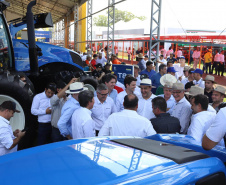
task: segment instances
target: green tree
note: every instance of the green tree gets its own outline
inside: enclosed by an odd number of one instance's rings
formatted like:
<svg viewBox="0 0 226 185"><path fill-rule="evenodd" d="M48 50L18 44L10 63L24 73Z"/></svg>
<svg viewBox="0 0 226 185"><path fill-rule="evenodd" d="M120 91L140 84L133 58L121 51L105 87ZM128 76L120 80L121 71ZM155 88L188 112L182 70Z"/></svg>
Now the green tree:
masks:
<svg viewBox="0 0 226 185"><path fill-rule="evenodd" d="M116 23L122 20L122 21L127 22L131 21L132 19L137 18L143 21L144 20L147 18L144 16L136 16L132 13L127 11L123 11L121 10L115 9L115 23ZM93 21L95 26L102 26L107 27L108 25L108 17L104 15L99 15L99 16L94 18Z"/></svg>

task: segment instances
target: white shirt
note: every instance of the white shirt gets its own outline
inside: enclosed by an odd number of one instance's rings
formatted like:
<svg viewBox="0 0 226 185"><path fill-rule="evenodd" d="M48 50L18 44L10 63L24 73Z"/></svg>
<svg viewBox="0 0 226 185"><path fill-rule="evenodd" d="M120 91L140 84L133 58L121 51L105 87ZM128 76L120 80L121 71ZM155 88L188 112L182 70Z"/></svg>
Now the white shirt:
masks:
<svg viewBox="0 0 226 185"><path fill-rule="evenodd" d="M178 80L179 77L181 77L185 74L183 73L184 67L181 67L181 65L177 63L178 64L173 64L173 66L175 70L176 71L178 71L175 73Z"/></svg>
<svg viewBox="0 0 226 185"><path fill-rule="evenodd" d="M161 62L166 65L167 65L167 61L163 58L163 59L159 61Z"/></svg>
<svg viewBox="0 0 226 185"><path fill-rule="evenodd" d="M98 58L97 57L96 64L101 63L103 67L104 65L105 67L105 62L107 62L107 61L104 57L100 58L102 59Z"/></svg>
<svg viewBox="0 0 226 185"><path fill-rule="evenodd" d="M82 138L90 137L94 137L95 135L95 126L94 122L91 117L91 113L93 113L88 109L83 107L79 107L81 108L76 109L73 114L72 117L71 124L72 122L72 135L73 139Z"/></svg>
<svg viewBox="0 0 226 185"><path fill-rule="evenodd" d="M201 143L202 141L202 139L207 130L210 126L211 124L214 120L216 116L216 113L211 112L207 111L203 111L196 114L192 115L191 119L191 123L188 129L187 135L189 135L193 137L197 142Z"/></svg>
<svg viewBox="0 0 226 185"><path fill-rule="evenodd" d="M17 151L17 145L13 148L10 150L9 149L13 144L13 139L14 141L15 137L13 134L12 128L9 124L9 121L1 116L0 117L0 156L10 153L12 153Z"/></svg>
<svg viewBox="0 0 226 185"><path fill-rule="evenodd" d="M155 96L157 95L152 94L149 99L145 100L142 96L137 97L139 98L138 105L137 113L142 116L148 119L149 120L153 118L155 118L155 116L153 112L152 105L152 99L153 99L158 96Z"/></svg>
<svg viewBox="0 0 226 185"><path fill-rule="evenodd" d="M181 133L186 134L187 132L187 131L189 124L192 113L191 105L190 104L186 99L184 96L177 104L177 101L174 107L172 112L172 116L173 116L179 119L181 127Z"/></svg>
<svg viewBox="0 0 226 185"><path fill-rule="evenodd" d="M122 112L113 113L105 122L105 123L101 129L98 136L131 136L144 137L156 134L156 132L153 128L151 122L147 119L137 114L137 112L133 110L124 109Z"/></svg>
<svg viewBox="0 0 226 185"><path fill-rule="evenodd" d="M217 113L215 109L209 104L208 103L208 107L207 111L211 112L216 114Z"/></svg>
<svg viewBox="0 0 226 185"><path fill-rule="evenodd" d="M141 78L140 80L140 76L139 74L137 78L136 76L137 81L136 82L136 86L140 86Z"/></svg>
<svg viewBox="0 0 226 185"><path fill-rule="evenodd" d="M197 86L202 87L200 88L205 88L205 80L204 82L202 78L198 81L194 80L193 83Z"/></svg>
<svg viewBox="0 0 226 185"><path fill-rule="evenodd" d="M106 56L104 51L102 52L100 53L102 53L102 57L105 58L105 56Z"/></svg>
<svg viewBox="0 0 226 185"><path fill-rule="evenodd" d="M86 61L87 57L87 55L84 55L80 58L82 58L82 61Z"/></svg>
<svg viewBox="0 0 226 185"><path fill-rule="evenodd" d="M125 87L121 82L117 81L116 84L116 86L121 87L124 91L125 89Z"/></svg>
<svg viewBox="0 0 226 185"><path fill-rule="evenodd" d="M206 133L206 136L211 140L214 142L220 142L225 135L226 133L226 106L225 108L221 108L219 112L218 112L214 121L209 128Z"/></svg>
<svg viewBox="0 0 226 185"><path fill-rule="evenodd" d="M40 93L35 96L32 103L31 109L31 113L34 115L38 116L38 122L42 123L46 123L51 122L51 114L46 114L46 109L49 107L51 107L50 100L51 99L47 97L45 93L45 91L42 93Z"/></svg>
<svg viewBox="0 0 226 185"><path fill-rule="evenodd" d="M174 107L176 103L174 98L172 94L171 97L166 101L167 105L167 109L170 109L166 112L169 113L171 116ZM164 98L164 94L160 95L158 95Z"/></svg>
<svg viewBox="0 0 226 185"><path fill-rule="evenodd" d="M108 97L107 98L105 101L106 102L101 103L98 98L99 97L94 97L95 102L93 108L94 109L91 109L92 114L91 115L92 118L95 123L95 130L100 130L104 123L107 119L112 113L117 112L117 111L116 107L112 98Z"/></svg>
<svg viewBox="0 0 226 185"><path fill-rule="evenodd" d="M188 83L189 82L188 77L184 77L183 79L182 77L181 83L185 84L184 85L185 87L186 83Z"/></svg>

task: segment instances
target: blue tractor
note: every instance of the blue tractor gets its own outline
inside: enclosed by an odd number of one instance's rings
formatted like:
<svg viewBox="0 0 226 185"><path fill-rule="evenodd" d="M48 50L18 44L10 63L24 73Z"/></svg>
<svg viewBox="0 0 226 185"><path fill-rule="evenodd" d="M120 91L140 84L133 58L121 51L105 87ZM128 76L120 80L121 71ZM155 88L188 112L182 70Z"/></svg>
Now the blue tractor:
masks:
<svg viewBox="0 0 226 185"><path fill-rule="evenodd" d="M57 82L61 80L67 83L74 77L80 78L80 81L91 84L95 88L97 84L97 81L89 77L84 73L82 60L78 53L64 48L39 42L35 42L35 34L34 29L37 28L51 27L53 25L51 15L47 13L37 15L33 15L32 8L36 3L36 1L32 1L28 4L26 17L11 21L9 28L5 18L3 12L9 5L8 2L0 1L0 103L7 100L11 100L17 103L17 107L22 113L17 115L11 120L11 124L14 131L16 128L22 129L27 128L26 136L19 145L19 149L30 147L32 146L36 135L37 118L31 115L31 105L34 95L43 91L47 83L52 82ZM28 36L28 40L24 40L12 39L18 31L26 27L27 27ZM21 81L19 77L23 75L26 79L26 82Z"/></svg>

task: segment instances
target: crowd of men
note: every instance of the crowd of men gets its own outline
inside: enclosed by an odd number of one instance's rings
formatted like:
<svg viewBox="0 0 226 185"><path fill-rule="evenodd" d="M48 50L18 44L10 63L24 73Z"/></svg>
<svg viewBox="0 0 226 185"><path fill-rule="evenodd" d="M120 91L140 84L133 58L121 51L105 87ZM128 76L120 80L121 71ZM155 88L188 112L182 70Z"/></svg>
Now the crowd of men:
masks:
<svg viewBox="0 0 226 185"><path fill-rule="evenodd" d="M181 56L174 60L170 52L167 62L164 61L164 52L162 52L159 61L159 72L155 73L153 61L145 61L142 54L138 55L139 60L138 65L134 65L134 76L128 74L124 80L124 84L117 81L117 75L110 70L111 64L107 63L100 53L96 56L95 62L89 61L87 63L89 70L92 69L93 77L100 81L95 91L90 90L85 87L83 83L74 78L67 84L61 81L56 84L52 83L48 84L43 92L34 97L31 109L31 113L38 117L38 145L72 139L100 136L133 136L144 137L159 133L175 133L186 134L191 136L206 149L212 149L216 144L224 146L224 136L226 132L226 128L224 120L226 117L226 110L223 100L225 97L226 89L222 86L216 84L214 76L207 75L205 79L202 78L203 72L201 69L184 66L185 57ZM13 132L9 125L9 120L17 110L14 102L7 101L0 104L0 155L12 152L16 150L16 146L25 133L19 130ZM87 54L86 60L92 60Z"/></svg>

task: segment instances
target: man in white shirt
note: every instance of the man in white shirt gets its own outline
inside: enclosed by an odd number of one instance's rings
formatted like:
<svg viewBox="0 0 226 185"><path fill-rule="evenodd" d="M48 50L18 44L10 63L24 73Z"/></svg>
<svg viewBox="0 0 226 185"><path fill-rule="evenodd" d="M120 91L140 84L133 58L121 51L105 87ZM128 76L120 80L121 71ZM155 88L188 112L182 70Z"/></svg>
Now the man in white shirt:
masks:
<svg viewBox="0 0 226 185"><path fill-rule="evenodd" d="M214 121L209 128L203 137L202 142L202 146L205 150L209 150L216 146L225 136L226 134L226 107L223 108L219 110L221 111L218 112Z"/></svg>
<svg viewBox="0 0 226 185"><path fill-rule="evenodd" d="M152 109L152 99L153 99L158 96L155 95L151 92L152 86L151 80L146 78L147 79L142 79L142 80L139 87L140 87L141 92L141 96L138 96L139 101L138 102L138 106L137 113L142 116L148 119L149 120L153 118L155 118L155 116Z"/></svg>
<svg viewBox="0 0 226 185"><path fill-rule="evenodd" d="M139 86L141 81L140 76L139 74L140 70L138 65L134 65L134 77L137 79L136 84L138 86Z"/></svg>
<svg viewBox="0 0 226 185"><path fill-rule="evenodd" d="M193 81L193 73L190 72L189 74L190 66L185 66L183 72L184 74L182 78L181 83L185 84L184 85L190 81L188 80L191 80L191 78L189 79L190 78L188 77L192 77L192 81ZM194 71L193 69L192 71Z"/></svg>
<svg viewBox="0 0 226 185"><path fill-rule="evenodd" d="M191 100L191 109L193 110L193 114L191 118L191 123L188 129L188 131L187 135L189 135L193 137L198 143L202 143L202 139L207 130L210 126L213 121L214 121L216 114L216 113L211 112L207 111L208 107L208 99L205 95L201 94L199 94L197 95L192 97Z"/></svg>
<svg viewBox="0 0 226 185"><path fill-rule="evenodd" d="M103 126L100 131L98 136L131 136L144 137L152 135L156 133L151 123L148 119L141 116L137 114L138 103L138 99L136 95L132 94L130 94L125 96L124 101L124 107L125 109L121 112L114 113L111 115L109 117L105 122Z"/></svg>
<svg viewBox="0 0 226 185"><path fill-rule="evenodd" d="M25 134L25 132L23 132L18 129L16 129L13 133L12 128L9 123L11 116L12 118L15 112L20 113L20 111L16 110L16 105L14 102L10 101L4 101L0 106L0 156L10 153L16 152L17 150L17 145L21 139Z"/></svg>
<svg viewBox="0 0 226 185"><path fill-rule="evenodd" d="M116 102L116 107L118 112L122 111L124 108L123 104L124 100L124 98L126 95L133 94L134 92L136 87L136 83L137 79L130 75L127 75L124 80L124 84L126 88L125 91L120 92L117 97Z"/></svg>
<svg viewBox="0 0 226 185"><path fill-rule="evenodd" d="M91 110L92 114L91 116L95 123L96 136L98 136L99 131L102 127L104 123L111 114L118 111L117 110L116 107L112 98L108 97L108 87L104 84L99 84L96 91L98 96L94 97L95 102L93 107Z"/></svg>
<svg viewBox="0 0 226 185"><path fill-rule="evenodd" d="M158 63L167 65L167 61L165 60L163 55L160 55L160 57L158 61Z"/></svg>
<svg viewBox="0 0 226 185"><path fill-rule="evenodd" d="M51 142L51 133L52 129L51 122L51 107L50 100L51 98L54 94L56 90L56 85L53 83L51 83L47 85L44 92L36 95L33 100L31 108L31 113L36 116L38 116L39 127L38 128L38 145L42 145Z"/></svg>
<svg viewBox="0 0 226 185"><path fill-rule="evenodd" d="M176 117L179 119L181 127L181 133L186 134L189 124L192 113L191 106L189 102L187 100L184 95L185 95L185 91L184 86L182 83L174 83L172 88L172 92L173 96L175 99L176 103L172 111L172 115L170 115Z"/></svg>
<svg viewBox="0 0 226 185"><path fill-rule="evenodd" d="M104 66L105 66L106 61L107 62L106 58L102 57L102 53L98 53L98 57L96 61L96 64L101 63L103 67Z"/></svg>
<svg viewBox="0 0 226 185"><path fill-rule="evenodd" d="M218 112L219 111L219 107L222 102L223 104L223 101L226 95L225 92L226 94L226 89L222 86L218 85L213 91L212 96L212 100L213 102L209 104Z"/></svg>
<svg viewBox="0 0 226 185"><path fill-rule="evenodd" d="M95 125L93 119L92 121L91 112L92 114L91 109L93 108L94 102L94 94L92 91L86 90L81 92L80 92L78 96L79 103L81 107L75 110L72 116L71 122L72 126L72 137L73 139L90 137L94 137L95 135Z"/></svg>
<svg viewBox="0 0 226 185"><path fill-rule="evenodd" d="M200 87L205 88L205 82L202 78L203 71L200 69L198 68L193 71L191 72L194 74L194 78L195 80L193 82L195 85Z"/></svg>
<svg viewBox="0 0 226 185"><path fill-rule="evenodd" d="M114 88L116 84L117 79L114 75L110 74L107 74L103 76L102 79L102 83L104 83L108 88L108 97L112 98L113 102L116 103L116 99L118 94L117 90L115 89Z"/></svg>

